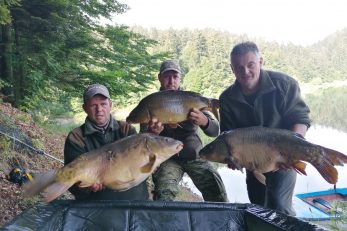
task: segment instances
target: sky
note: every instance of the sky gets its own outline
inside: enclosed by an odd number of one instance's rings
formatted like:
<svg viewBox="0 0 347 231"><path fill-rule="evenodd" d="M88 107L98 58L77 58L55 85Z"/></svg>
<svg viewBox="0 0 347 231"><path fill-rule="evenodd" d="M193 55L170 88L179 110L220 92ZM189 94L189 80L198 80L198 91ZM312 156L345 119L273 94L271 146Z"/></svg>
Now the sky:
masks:
<svg viewBox="0 0 347 231"><path fill-rule="evenodd" d="M126 4L131 8L126 13L114 16L113 22L130 26L142 26L147 28L168 29L168 28L179 29L187 28L192 29L196 28L200 29L207 28L211 28L236 34L246 34L252 37L264 38L268 41L276 41L280 43L286 43L290 42L299 45L310 45L323 39L327 36L341 29L347 28L347 13L346 15L347 4L347 0L118 0Z"/></svg>

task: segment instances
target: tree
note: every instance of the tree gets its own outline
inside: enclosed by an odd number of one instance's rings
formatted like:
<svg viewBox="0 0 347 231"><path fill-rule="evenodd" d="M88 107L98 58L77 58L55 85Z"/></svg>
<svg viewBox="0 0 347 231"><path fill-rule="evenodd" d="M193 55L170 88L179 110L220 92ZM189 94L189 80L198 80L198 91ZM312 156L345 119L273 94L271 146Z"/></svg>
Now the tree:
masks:
<svg viewBox="0 0 347 231"><path fill-rule="evenodd" d="M20 0L1 0L0 3L0 25L5 25L10 23L11 21L10 7L12 6L19 5Z"/></svg>
<svg viewBox="0 0 347 231"><path fill-rule="evenodd" d="M1 58L1 80L10 87L11 92L1 91L11 97L15 105L24 107L29 110L38 110L57 110L57 104L66 104L59 110L64 111L68 110L69 99L80 97L82 89L87 85L94 82L101 82L109 87L112 95L117 95L117 99L125 99L130 92L135 92L146 89L154 80L151 74L157 67L161 55L151 55L146 50L156 42L130 31L124 26L102 26L99 22L101 18L110 18L113 13L123 13L128 7L114 0L94 1L64 0L22 0L21 5L13 5L9 7L11 13L12 21L2 27L3 31L7 29L8 34L2 33L0 38L5 42L2 50L4 54Z"/></svg>

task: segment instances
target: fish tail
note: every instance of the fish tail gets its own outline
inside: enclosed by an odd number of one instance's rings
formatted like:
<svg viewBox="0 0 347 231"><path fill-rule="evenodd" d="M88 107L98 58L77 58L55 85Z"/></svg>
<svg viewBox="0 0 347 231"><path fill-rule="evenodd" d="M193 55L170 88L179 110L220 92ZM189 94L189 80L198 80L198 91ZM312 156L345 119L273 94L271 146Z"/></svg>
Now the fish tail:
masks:
<svg viewBox="0 0 347 231"><path fill-rule="evenodd" d="M332 165L328 159L324 159L324 160L318 163L319 162L312 163L313 165L318 171L321 175L328 183L332 184L336 184L336 183L338 179L338 172L336 168Z"/></svg>
<svg viewBox="0 0 347 231"><path fill-rule="evenodd" d="M49 202L55 199L68 190L72 185L73 184L68 184L65 182L66 183L58 182L53 182L55 183L51 184L44 190L43 195L45 199L46 202Z"/></svg>
<svg viewBox="0 0 347 231"><path fill-rule="evenodd" d="M324 147L322 147L325 153L327 158L333 165L337 165L342 166L346 163L347 163L347 156L342 153L335 150Z"/></svg>
<svg viewBox="0 0 347 231"><path fill-rule="evenodd" d="M35 176L32 181L30 181L24 184L23 188L24 190L24 196L27 197L31 197L37 194L43 190L48 186L53 183L56 172L57 171L53 170L48 172Z"/></svg>
<svg viewBox="0 0 347 231"><path fill-rule="evenodd" d="M220 121L219 111L218 110L220 107L220 103L218 99L211 98L210 100L211 104L211 109L213 114L218 121Z"/></svg>
<svg viewBox="0 0 347 231"><path fill-rule="evenodd" d="M24 185L24 196L27 197L31 197L43 191L44 201L49 202L53 200L59 196L67 190L68 190L68 188L72 186L72 183L68 184L70 183L55 182L55 178L57 173L58 172L55 170L50 171L37 176L31 181L30 181Z"/></svg>

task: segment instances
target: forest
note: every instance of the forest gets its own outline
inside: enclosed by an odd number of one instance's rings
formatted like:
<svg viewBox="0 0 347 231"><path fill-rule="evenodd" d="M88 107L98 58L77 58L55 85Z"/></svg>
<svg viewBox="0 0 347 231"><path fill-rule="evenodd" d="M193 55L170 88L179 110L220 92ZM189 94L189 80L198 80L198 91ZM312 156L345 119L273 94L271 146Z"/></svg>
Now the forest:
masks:
<svg viewBox="0 0 347 231"><path fill-rule="evenodd" d="M159 30L154 28L128 27L118 24L106 25L102 19L111 19L113 14L121 14L128 10L128 6L117 1L39 0L11 0L0 2L0 92L2 100L29 113L40 121L48 121L59 116L70 117L80 110L82 90L89 84L97 82L102 83L110 89L113 100L117 107L126 107L137 102L139 98L157 89L157 75L160 62L167 58L179 60L184 72L183 83L184 89L198 92L209 97L216 97L234 81L229 64L229 54L233 45L241 41L251 40L257 43L265 60L264 69L270 69L287 73L299 81L304 96L311 109L311 115L314 122L327 125L347 131L347 120L344 116L347 109L346 93L347 69L347 28L336 32L312 45L302 46L291 44L283 44L258 38L210 29Z"/></svg>

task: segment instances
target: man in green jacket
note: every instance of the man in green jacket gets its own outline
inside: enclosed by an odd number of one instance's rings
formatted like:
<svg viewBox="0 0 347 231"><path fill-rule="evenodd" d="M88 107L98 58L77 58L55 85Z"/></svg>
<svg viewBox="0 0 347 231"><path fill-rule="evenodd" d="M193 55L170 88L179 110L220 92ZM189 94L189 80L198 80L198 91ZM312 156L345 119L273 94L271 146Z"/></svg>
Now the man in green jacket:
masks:
<svg viewBox="0 0 347 231"><path fill-rule="evenodd" d="M257 46L252 42L245 42L236 45L231 52L231 68L236 77L236 81L221 94L220 99L220 122L221 132L243 127L258 126L291 130L304 137L310 125L309 113L309 109L302 99L297 81L287 75L278 72L268 71L262 69L263 60ZM254 176L252 172L247 171L246 183L250 202L273 209L277 209L290 215L295 215L292 205L292 201L293 193L296 181L296 172L291 169L281 169L277 171L265 173L266 179L266 185L261 184ZM235 166L228 166L232 168Z"/></svg>
<svg viewBox="0 0 347 231"><path fill-rule="evenodd" d="M80 155L108 144L125 137L137 133L134 127L122 121L115 120L111 115L112 102L107 88L100 84L92 84L85 89L83 96L84 103L83 108L87 116L84 123L79 127L72 130L68 135L65 143L64 152L64 159L65 165L69 163ZM80 188L77 183L68 190L74 195L77 200L87 199L88 200L147 200L149 197L146 182L142 182L141 184L126 191L120 192L105 188L103 185L96 183L92 186L88 188Z"/></svg>
<svg viewBox="0 0 347 231"><path fill-rule="evenodd" d="M189 114L186 121L179 123L178 128L173 128L168 125L164 125L154 118L147 126L141 125L141 131L147 131L164 136L170 137L182 141L184 146L180 153L161 164L159 168L152 176L153 181L155 186L154 191L154 199L158 200L173 201L176 197L178 193L178 185L182 178L184 173L187 173L201 193L205 201L228 202L227 196L223 182L219 174L208 161L204 160L198 159L198 153L202 147L202 142L198 134L199 127L207 136L216 137L219 133L219 123L207 113L193 108ZM162 63L158 77L161 86L159 90L180 90L181 76L181 69L178 63L172 60L167 60Z"/></svg>

